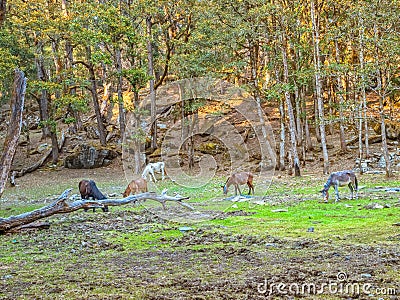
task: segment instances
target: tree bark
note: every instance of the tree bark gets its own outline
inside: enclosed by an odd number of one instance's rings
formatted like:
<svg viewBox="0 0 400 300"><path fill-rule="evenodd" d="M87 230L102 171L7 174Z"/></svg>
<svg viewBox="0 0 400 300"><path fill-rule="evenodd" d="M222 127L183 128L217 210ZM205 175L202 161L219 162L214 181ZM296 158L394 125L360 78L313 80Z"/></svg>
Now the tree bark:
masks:
<svg viewBox="0 0 400 300"><path fill-rule="evenodd" d="M360 49L359 53L359 57L361 73L361 85L362 107L362 111L361 115L362 117L360 122L364 121L364 126L365 133L364 131L365 139L365 157L368 158L370 157L368 139L368 129L367 111L366 88L365 64L364 57L364 23L362 18L360 14L359 17L359 25L360 29L359 38Z"/></svg>
<svg viewBox="0 0 400 300"><path fill-rule="evenodd" d="M123 95L122 88L122 66L121 49L117 46L116 51L115 49L116 63L116 67L118 75L117 90L118 97L119 115L120 130L121 140L124 136L125 132L125 113Z"/></svg>
<svg viewBox="0 0 400 300"><path fill-rule="evenodd" d="M304 129L306 144L306 150L309 151L313 151L314 147L312 141L310 132L308 119L307 114L307 109L306 105L305 94L306 92L304 86L301 91L302 97L301 95L302 107L302 111L304 118Z"/></svg>
<svg viewBox="0 0 400 300"><path fill-rule="evenodd" d="M301 102L299 90L298 86L296 84L295 95L295 101L296 119L296 123L297 141L297 145L301 147L304 139L304 136L302 128L301 108Z"/></svg>
<svg viewBox="0 0 400 300"><path fill-rule="evenodd" d="M390 157L388 149L386 133L386 129L384 112L383 97L379 96L379 101L380 113L379 111L380 117L381 129L382 143L382 147L383 153L385 160L385 167L386 177L388 178L392 176L392 164L390 160Z"/></svg>
<svg viewBox="0 0 400 300"><path fill-rule="evenodd" d="M93 103L97 121L99 133L99 136L101 145L105 146L106 144L106 139L105 130L100 110L100 107L98 99L96 78L93 64L91 61L91 50L90 46L86 46L86 54L88 63L87 65L89 73L89 79L91 83L91 89L90 89L92 96Z"/></svg>
<svg viewBox="0 0 400 300"><path fill-rule="evenodd" d="M49 127L47 123L49 119L48 104L48 99L49 99L47 90L43 89L40 96L39 101L40 118L43 123L42 126L42 139L46 138L50 136L50 131ZM43 51L43 43L40 41L38 36L36 36L36 40L35 44L36 46L36 50L35 63L37 71L37 77L39 81L46 82L47 80L47 76L44 64Z"/></svg>
<svg viewBox="0 0 400 300"><path fill-rule="evenodd" d="M154 68L153 50L152 41L152 25L151 16L146 16L147 36L147 44L148 66L148 74L150 78L149 83L150 92L151 110L152 137L151 144L152 149L157 149L157 131L156 108L156 93L155 89Z"/></svg>
<svg viewBox="0 0 400 300"><path fill-rule="evenodd" d="M140 194L128 196L128 197L120 199L86 200L78 200L71 203L66 202L68 195L72 189L71 188L64 191L58 198L58 199L49 205L36 210L15 216L11 216L7 218L0 218L0 234L3 234L11 230L14 230L32 222L57 214L70 213L80 209L99 208L106 206L119 206L146 199L158 201L162 204L164 211L166 208L165 203L168 201L173 201L191 210L195 210L192 206L182 201L189 198L187 197L182 197L178 195L174 197L166 195L164 191L160 196L152 192L148 192Z"/></svg>
<svg viewBox="0 0 400 300"><path fill-rule="evenodd" d="M314 53L315 77L316 93L318 109L318 116L319 126L321 138L321 144L322 148L324 165L323 166L323 174L329 174L329 160L326 142L325 126L324 119L324 112L322 92L321 71L321 65L319 45L319 32L318 19L316 15L315 8L315 4L313 0L311 2L311 20L312 18Z"/></svg>
<svg viewBox="0 0 400 300"><path fill-rule="evenodd" d="M340 74L339 73L336 77L336 83L337 83L336 87L337 91L336 95L337 95L339 101L338 105L339 109L339 124L341 152L347 152L347 148L345 136L344 121L344 117L343 108L345 101L344 96L343 98L344 91ZM339 64L340 62L340 52L338 42L336 38L335 40L335 46L336 63Z"/></svg>
<svg viewBox="0 0 400 300"><path fill-rule="evenodd" d="M134 94L134 112L133 110L135 128L137 133L135 137L133 138L134 144L134 153L135 169L134 173L139 175L142 169L142 165L146 162L142 160L143 156L142 153L145 152L144 145L143 141L142 143L141 141L141 137L144 141L146 137L140 136L141 132L143 135L143 132L141 126L141 112L139 108L139 91L135 89Z"/></svg>
<svg viewBox="0 0 400 300"><path fill-rule="evenodd" d="M65 49L66 53L66 60L67 62L66 64L66 68L71 74L73 78L74 67L74 64L73 47L69 41L66 41ZM73 108L71 104L70 104L68 108L75 120L74 123L74 131L77 132L81 130L83 126L80 114L77 110ZM70 95L74 97L77 93L77 90L75 86L72 86L69 91ZM70 84L74 85L74 82Z"/></svg>
<svg viewBox="0 0 400 300"><path fill-rule="evenodd" d="M73 78L74 69L74 65L73 46L69 40L65 40L65 69L69 72L71 77ZM74 118L73 129L74 134L82 129L82 121L79 112L72 107L71 102L68 107L68 110ZM64 17L68 18L68 4L67 0L61 0L61 6ZM76 96L76 88L73 82L69 84L72 85L67 92L72 96Z"/></svg>
<svg viewBox="0 0 400 300"><path fill-rule="evenodd" d="M26 87L26 79L24 73L16 69L15 74L13 88L11 103L11 113L7 136L4 143L3 153L1 157L0 164L1 169L0 180L0 198L4 191L8 176L18 143L18 140L21 132L22 122L22 115L24 106L24 102Z"/></svg>
<svg viewBox="0 0 400 300"><path fill-rule="evenodd" d="M379 40L378 41L379 35L378 29L376 23L374 23L374 40L375 54L377 59L375 67L376 76L377 82L377 86L375 90L379 98L379 108L382 142L382 149L385 160L385 165L386 177L388 178L392 176L392 165L388 149L386 133L386 129L384 107L384 101L388 95L387 93L388 81L384 71L382 71L380 66L378 62L380 57L380 53Z"/></svg>
<svg viewBox="0 0 400 300"><path fill-rule="evenodd" d="M285 124L285 116L284 101L281 99L279 102L280 122L280 140L279 155L279 159L278 170L283 171L285 170L285 145L286 141Z"/></svg>
<svg viewBox="0 0 400 300"><path fill-rule="evenodd" d="M294 172L295 176L301 176L300 167L300 163L297 149L296 128L295 118L290 94L287 87L286 87L284 92L286 103L287 112L289 120L289 130L291 146L291 152L293 161L293 165L289 168L294 168ZM289 76L286 45L286 38L280 34L280 36L282 59L284 70L284 83L287 85L289 84Z"/></svg>
<svg viewBox="0 0 400 300"><path fill-rule="evenodd" d="M363 130L362 125L363 125L362 118L362 101L359 101L359 102L356 109L358 122L358 128L359 154L360 171L361 175L363 173L363 169L361 167L361 163L363 156L363 141L362 134ZM357 100L360 97L356 97Z"/></svg>
<svg viewBox="0 0 400 300"><path fill-rule="evenodd" d="M0 0L0 28L2 27L5 21L6 15L7 4L7 0Z"/></svg>

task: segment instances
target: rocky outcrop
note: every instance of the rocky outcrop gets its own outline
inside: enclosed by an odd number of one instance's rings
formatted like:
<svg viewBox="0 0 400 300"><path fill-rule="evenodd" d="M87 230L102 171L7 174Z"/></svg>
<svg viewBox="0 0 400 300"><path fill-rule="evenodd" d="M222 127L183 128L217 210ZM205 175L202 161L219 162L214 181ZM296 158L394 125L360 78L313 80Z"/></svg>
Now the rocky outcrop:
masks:
<svg viewBox="0 0 400 300"><path fill-rule="evenodd" d="M385 120L385 125L386 137L391 140L399 140L400 138L400 124L398 121L392 120ZM381 124L377 122L372 122L372 127L375 132L376 133L380 135L381 133Z"/></svg>
<svg viewBox="0 0 400 300"><path fill-rule="evenodd" d="M66 168L81 169L85 169L96 168L106 166L110 164L114 158L115 158L119 155L115 150L109 149L105 147L89 145L82 144L75 147L72 154L68 156L64 159L64 165Z"/></svg>

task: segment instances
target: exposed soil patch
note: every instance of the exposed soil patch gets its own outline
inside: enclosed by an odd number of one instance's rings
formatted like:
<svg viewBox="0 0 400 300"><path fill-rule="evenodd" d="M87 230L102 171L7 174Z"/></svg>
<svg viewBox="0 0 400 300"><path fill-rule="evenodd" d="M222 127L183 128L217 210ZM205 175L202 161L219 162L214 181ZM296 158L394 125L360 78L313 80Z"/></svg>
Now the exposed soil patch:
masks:
<svg viewBox="0 0 400 300"><path fill-rule="evenodd" d="M110 243L106 238L116 230L133 234L150 226L154 231L156 220L160 231L167 231L173 228L170 225L149 215L126 211L109 213L107 220L102 214L77 214L52 219L53 225L49 231L23 234L16 238L20 244L27 249L26 254L33 258L32 262L20 263L12 268L0 269L0 277L1 299L34 298L37 294L34 287L39 288L44 292L43 299L71 298L76 299L264 299L285 298L294 294L284 295L288 290L278 288L279 284L294 285L320 288L329 283L350 283L354 286L362 286L367 283L371 293L378 287L400 288L397 276L400 263L400 254L398 246L330 245L311 239L281 239L270 236L266 239L250 235L231 235L211 232L206 229L184 233L180 237L163 239L163 243L168 247L136 251L117 243ZM31 278L29 274L35 270L35 264L47 264L50 270L43 277ZM333 296L339 299L370 299L367 293L353 294L336 292ZM319 292L312 290L303 294L299 293L299 297L322 299L331 296L326 289L322 295L313 295ZM54 257L45 256L44 253L54 253ZM340 274L347 277L338 281ZM49 236L48 240L43 239L44 235Z"/></svg>

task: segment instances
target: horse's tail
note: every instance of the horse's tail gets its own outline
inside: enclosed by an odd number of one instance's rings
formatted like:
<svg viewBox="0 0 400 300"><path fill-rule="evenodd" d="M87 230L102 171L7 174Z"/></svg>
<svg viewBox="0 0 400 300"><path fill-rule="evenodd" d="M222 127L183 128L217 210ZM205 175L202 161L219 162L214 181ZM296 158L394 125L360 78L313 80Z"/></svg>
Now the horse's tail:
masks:
<svg viewBox="0 0 400 300"><path fill-rule="evenodd" d="M107 197L103 194L100 191L97 187L94 181L92 180L89 181L89 182L91 190L92 197L98 200L107 199Z"/></svg>

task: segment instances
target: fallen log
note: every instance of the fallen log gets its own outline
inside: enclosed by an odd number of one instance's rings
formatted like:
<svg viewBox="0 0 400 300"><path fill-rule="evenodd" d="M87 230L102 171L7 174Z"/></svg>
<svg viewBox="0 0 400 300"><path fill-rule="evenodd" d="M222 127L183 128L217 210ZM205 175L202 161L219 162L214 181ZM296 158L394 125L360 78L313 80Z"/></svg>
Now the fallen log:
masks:
<svg viewBox="0 0 400 300"><path fill-rule="evenodd" d="M372 135L374 136L369 136L368 141L369 144L377 143L381 142L382 138L380 135ZM359 142L359 137L357 136L347 141L346 142L346 143L348 146L353 145ZM362 140L363 143L365 143L365 136Z"/></svg>
<svg viewBox="0 0 400 300"><path fill-rule="evenodd" d="M40 219L48 217L52 215L70 213L80 209L101 208L105 206L119 206L146 199L158 201L163 205L163 209L166 209L165 204L168 201L172 201L192 210L194 210L194 208L188 204L182 201L190 198L188 197L183 197L179 195L173 197L166 195L166 191L163 191L160 196L153 192L148 192L140 194L128 196L128 197L120 199L87 200L77 200L71 203L66 201L72 188L71 188L64 191L54 202L49 205L33 211L24 213L16 216L11 216L7 218L0 218L0 234L4 234L12 230L13 232L24 226Z"/></svg>

